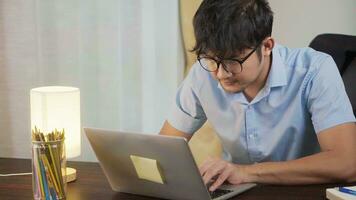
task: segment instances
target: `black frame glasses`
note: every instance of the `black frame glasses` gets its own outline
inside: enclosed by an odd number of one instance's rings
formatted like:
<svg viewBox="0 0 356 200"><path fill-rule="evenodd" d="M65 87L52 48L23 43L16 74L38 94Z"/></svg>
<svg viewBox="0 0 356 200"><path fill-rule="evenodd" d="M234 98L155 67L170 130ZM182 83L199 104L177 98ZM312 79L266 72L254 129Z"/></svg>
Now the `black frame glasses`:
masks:
<svg viewBox="0 0 356 200"><path fill-rule="evenodd" d="M223 68L226 72L235 74L237 73L241 73L243 69L243 68L242 64L256 51L259 45L258 45L247 55L244 58L240 59L233 58L216 60L218 59L209 56L203 55L199 55L198 54L197 59L202 68L207 71L212 72L217 72L221 64ZM215 66L213 63L211 62L215 62ZM206 63L210 63L210 65L208 64Z"/></svg>

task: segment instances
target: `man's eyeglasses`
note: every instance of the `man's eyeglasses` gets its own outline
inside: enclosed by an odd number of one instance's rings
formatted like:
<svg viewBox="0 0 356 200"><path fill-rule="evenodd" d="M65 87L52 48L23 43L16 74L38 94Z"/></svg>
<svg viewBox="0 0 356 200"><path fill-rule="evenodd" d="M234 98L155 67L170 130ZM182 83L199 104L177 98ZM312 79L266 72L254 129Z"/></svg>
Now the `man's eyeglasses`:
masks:
<svg viewBox="0 0 356 200"><path fill-rule="evenodd" d="M219 60L215 58L205 55L198 55L197 59L200 64L202 68L210 72L217 72L220 65L221 64L223 68L226 72L232 73L234 74L241 73L243 69L242 64L257 50L258 46L256 46L250 53L243 58L241 59L232 58L228 59L221 59Z"/></svg>

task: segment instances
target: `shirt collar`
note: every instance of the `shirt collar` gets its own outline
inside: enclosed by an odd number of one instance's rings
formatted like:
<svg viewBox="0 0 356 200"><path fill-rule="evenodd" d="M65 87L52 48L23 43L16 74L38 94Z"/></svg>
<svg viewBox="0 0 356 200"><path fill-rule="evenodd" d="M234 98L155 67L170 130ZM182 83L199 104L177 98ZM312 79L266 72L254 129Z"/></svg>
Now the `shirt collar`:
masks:
<svg viewBox="0 0 356 200"><path fill-rule="evenodd" d="M287 84L287 77L285 64L283 62L280 54L278 50L279 46L277 45L273 48L272 53L272 63L270 71L266 82L266 86L271 87L269 88L283 86Z"/></svg>

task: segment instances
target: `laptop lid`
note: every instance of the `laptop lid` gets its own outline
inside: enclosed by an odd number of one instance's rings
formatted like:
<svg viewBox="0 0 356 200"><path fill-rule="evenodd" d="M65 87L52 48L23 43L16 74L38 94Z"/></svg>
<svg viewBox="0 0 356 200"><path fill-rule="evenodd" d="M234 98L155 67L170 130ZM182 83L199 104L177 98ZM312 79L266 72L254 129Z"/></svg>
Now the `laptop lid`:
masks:
<svg viewBox="0 0 356 200"><path fill-rule="evenodd" d="M211 199L203 182L186 140L184 138L158 135L152 135L132 133L90 128L84 128L87 137L113 190L116 191L137 194L170 199L188 199L201 200ZM161 170L164 180L163 184L158 183L139 178L134 165L130 156L136 156L156 160Z"/></svg>

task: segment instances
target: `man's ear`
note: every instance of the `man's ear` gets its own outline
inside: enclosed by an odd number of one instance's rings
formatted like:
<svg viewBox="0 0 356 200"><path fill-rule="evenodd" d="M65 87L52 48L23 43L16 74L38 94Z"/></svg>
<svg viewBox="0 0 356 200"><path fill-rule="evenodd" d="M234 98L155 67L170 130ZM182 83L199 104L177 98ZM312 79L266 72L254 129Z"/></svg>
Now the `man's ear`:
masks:
<svg viewBox="0 0 356 200"><path fill-rule="evenodd" d="M265 56L270 56L274 47L275 43L274 39L272 37L268 37L264 39L262 43L262 55Z"/></svg>

